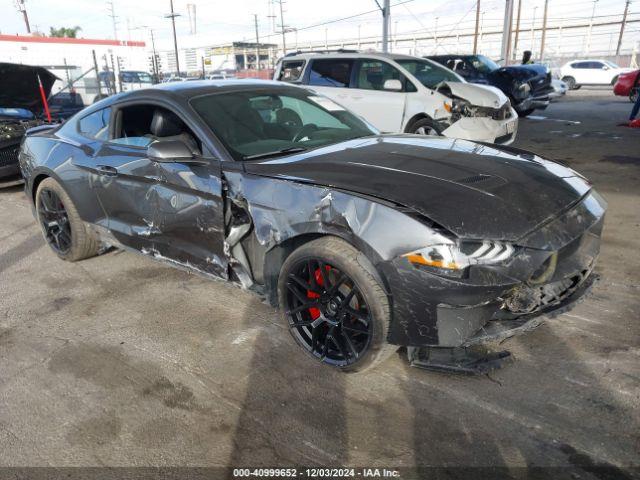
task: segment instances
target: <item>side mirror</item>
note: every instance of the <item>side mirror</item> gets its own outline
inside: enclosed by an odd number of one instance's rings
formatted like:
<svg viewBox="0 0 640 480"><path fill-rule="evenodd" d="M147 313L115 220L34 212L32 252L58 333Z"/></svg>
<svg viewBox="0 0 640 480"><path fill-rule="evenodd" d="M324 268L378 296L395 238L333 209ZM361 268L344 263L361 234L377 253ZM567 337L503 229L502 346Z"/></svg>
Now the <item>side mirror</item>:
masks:
<svg viewBox="0 0 640 480"><path fill-rule="evenodd" d="M401 91L402 89L402 83L397 79L389 79L384 82L383 87L384 90L397 91Z"/></svg>
<svg viewBox="0 0 640 480"><path fill-rule="evenodd" d="M605 66L601 67L603 70L609 70L609 67L607 65L603 65Z"/></svg>
<svg viewBox="0 0 640 480"><path fill-rule="evenodd" d="M162 163L179 163L199 165L207 165L208 163L201 158L196 157L186 144L179 140L168 140L164 141L160 140L152 143L147 150L147 155L150 160Z"/></svg>

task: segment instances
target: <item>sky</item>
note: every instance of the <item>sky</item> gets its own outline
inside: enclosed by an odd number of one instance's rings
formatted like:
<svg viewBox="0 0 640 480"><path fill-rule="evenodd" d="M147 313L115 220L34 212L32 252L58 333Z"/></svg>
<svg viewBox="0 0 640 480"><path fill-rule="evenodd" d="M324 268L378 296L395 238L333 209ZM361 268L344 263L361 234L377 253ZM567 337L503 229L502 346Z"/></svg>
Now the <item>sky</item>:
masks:
<svg viewBox="0 0 640 480"><path fill-rule="evenodd" d="M274 33L270 13L272 0L174 0L174 11L180 15L176 20L179 43L183 46L217 45L233 41L255 41L254 14L258 15L260 41L281 42L281 36ZM297 42L333 40L379 35L381 30L381 15L374 0L287 0L283 3L285 25L299 30L287 35L287 42L293 44L297 35ZM457 30L470 30L474 28L476 0L392 0L391 32L398 35L415 33L442 34ZM49 27L82 27L79 36L87 38L113 38L113 26L109 15L108 0L24 0L32 27L48 34ZM169 11L169 0L112 0L117 20L118 39L150 41L149 27L153 29L158 49L168 49L172 42L170 20L164 17ZM624 9L624 0L549 0L549 23L577 21L588 23L593 12L596 19L619 19ZM0 19L0 32L7 34L26 33L22 16L15 7L15 0L0 0L3 15ZM484 28L501 28L504 9L504 0L481 0L482 23ZM533 23L541 25L544 0L522 0L521 27L525 28ZM196 5L196 35L190 33L187 4ZM640 0L632 0L630 8L631 18L640 19ZM325 25L314 25L351 16L355 17ZM637 36L637 26L629 33ZM279 16L279 5L275 9Z"/></svg>

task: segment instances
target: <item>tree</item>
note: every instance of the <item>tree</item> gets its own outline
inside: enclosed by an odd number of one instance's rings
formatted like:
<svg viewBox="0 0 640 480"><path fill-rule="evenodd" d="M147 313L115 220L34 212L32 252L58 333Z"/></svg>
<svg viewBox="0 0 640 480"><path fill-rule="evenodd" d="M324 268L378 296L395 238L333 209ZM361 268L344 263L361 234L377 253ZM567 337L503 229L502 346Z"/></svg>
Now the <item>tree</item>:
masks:
<svg viewBox="0 0 640 480"><path fill-rule="evenodd" d="M63 37L72 38L76 38L78 32L82 30L81 26L69 27L71 28L63 27L58 28L50 27L50 36L59 38Z"/></svg>

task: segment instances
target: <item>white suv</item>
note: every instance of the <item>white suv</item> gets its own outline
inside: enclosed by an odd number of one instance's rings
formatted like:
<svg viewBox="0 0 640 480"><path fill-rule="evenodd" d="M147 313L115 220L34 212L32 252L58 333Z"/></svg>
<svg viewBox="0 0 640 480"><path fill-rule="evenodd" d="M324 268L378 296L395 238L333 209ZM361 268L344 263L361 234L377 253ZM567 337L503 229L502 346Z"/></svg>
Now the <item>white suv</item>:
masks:
<svg viewBox="0 0 640 480"><path fill-rule="evenodd" d="M506 96L499 90L493 87L468 83L454 72L432 61L407 55L351 52L347 53L309 53L290 54L279 60L273 79L308 86L358 114L381 131L426 134L439 134L449 137L503 144L514 142L519 118Z"/></svg>
<svg viewBox="0 0 640 480"><path fill-rule="evenodd" d="M584 85L613 85L620 74L632 71L630 68L622 68L612 62L606 60L590 59L585 60L572 61L565 64L560 71L560 77L567 85L568 89L577 89Z"/></svg>

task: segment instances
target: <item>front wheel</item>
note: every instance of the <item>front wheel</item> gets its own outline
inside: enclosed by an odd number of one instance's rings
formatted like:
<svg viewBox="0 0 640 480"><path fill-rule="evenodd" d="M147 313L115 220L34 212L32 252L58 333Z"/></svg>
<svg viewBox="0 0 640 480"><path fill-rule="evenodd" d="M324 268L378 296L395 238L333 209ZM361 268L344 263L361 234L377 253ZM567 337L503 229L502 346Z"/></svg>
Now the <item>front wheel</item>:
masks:
<svg viewBox="0 0 640 480"><path fill-rule="evenodd" d="M61 259L69 261L76 261L96 255L99 249L99 242L81 219L71 199L59 183L54 178L46 178L38 186L35 197L37 218L42 230L44 238L49 246Z"/></svg>
<svg viewBox="0 0 640 480"><path fill-rule="evenodd" d="M640 87L634 87L636 88L632 88L629 95L629 100L633 103L635 103L637 101L640 89Z"/></svg>
<svg viewBox="0 0 640 480"><path fill-rule="evenodd" d="M576 82L574 78L569 76L565 76L567 77L563 77L562 80L566 84L568 89L571 90L577 89L576 86Z"/></svg>
<svg viewBox="0 0 640 480"><path fill-rule="evenodd" d="M432 120L428 118L423 118L418 120L412 124L407 129L406 133L410 133L414 134L440 136L441 133Z"/></svg>
<svg viewBox="0 0 640 480"><path fill-rule="evenodd" d="M390 312L389 302L383 289L369 269L362 267L369 262L361 253L343 240L333 237L325 237L310 242L298 248L285 261L281 270L278 285L279 302L290 331L296 342L311 356L320 362L340 369L346 372L360 372L379 364L398 348L386 343Z"/></svg>

